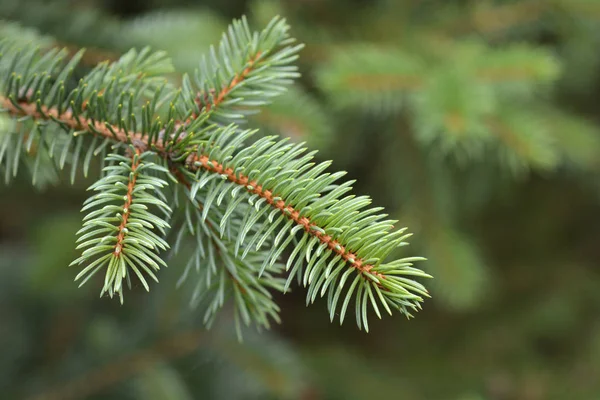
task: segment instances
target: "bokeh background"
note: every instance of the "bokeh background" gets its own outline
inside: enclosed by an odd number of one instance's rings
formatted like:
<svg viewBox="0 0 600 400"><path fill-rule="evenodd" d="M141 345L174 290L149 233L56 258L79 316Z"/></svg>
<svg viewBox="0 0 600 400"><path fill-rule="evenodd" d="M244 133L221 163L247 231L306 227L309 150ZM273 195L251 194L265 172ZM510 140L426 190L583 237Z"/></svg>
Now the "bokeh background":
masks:
<svg viewBox="0 0 600 400"><path fill-rule="evenodd" d="M425 256L430 260L419 265L436 278L429 282L433 298L411 322L398 316L372 322L368 335L349 323L341 327L329 322L324 300L307 309L301 287L281 298L283 324L268 332L245 331L244 342L238 343L228 309L210 331L202 327L202 310L188 308L190 290L175 287L186 260L172 261L150 293L134 290L123 305L99 297L92 286L78 289L69 262L76 257L73 240L82 220L79 210L90 181L80 180L70 187L59 175L53 185L33 190L26 173L0 190L0 397L4 399L170 399L367 399L486 400L599 399L600 395L600 124L600 0L453 1L441 0L53 0L1 0L0 19L30 27L68 49L89 48L84 63L116 58L131 47L149 46L169 51L179 72L193 71L210 44L216 43L231 19L247 14L253 28L259 29L274 15L286 16L295 36L306 45L300 60L303 79L250 123L306 143L358 181L356 191L369 194L415 234L405 254Z"/></svg>

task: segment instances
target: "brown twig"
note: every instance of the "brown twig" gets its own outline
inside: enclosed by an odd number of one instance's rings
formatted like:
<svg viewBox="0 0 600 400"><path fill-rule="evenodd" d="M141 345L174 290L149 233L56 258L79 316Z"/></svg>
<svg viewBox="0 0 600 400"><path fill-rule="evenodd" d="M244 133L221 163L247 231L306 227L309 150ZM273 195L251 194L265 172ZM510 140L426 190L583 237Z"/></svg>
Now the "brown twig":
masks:
<svg viewBox="0 0 600 400"><path fill-rule="evenodd" d="M230 84L222 89L214 99L211 104L208 100L208 96L204 95L198 94L197 101L199 106L201 106L200 98L204 97L204 109L208 112L212 109L218 107L228 94L232 91L241 83L245 80L252 71L256 63L261 57L262 53L259 51L252 57L248 61L248 65L240 74L236 74Z"/></svg>
<svg viewBox="0 0 600 400"><path fill-rule="evenodd" d="M113 253L115 257L119 257L123 246L124 237L125 239L127 222L130 215L130 210L133 199L133 191L135 187L137 176L136 171L142 161L139 159L140 151L141 150L137 149L132 153L131 176L127 186L126 199L123 207L122 220L118 230L118 234L114 252Z"/></svg>

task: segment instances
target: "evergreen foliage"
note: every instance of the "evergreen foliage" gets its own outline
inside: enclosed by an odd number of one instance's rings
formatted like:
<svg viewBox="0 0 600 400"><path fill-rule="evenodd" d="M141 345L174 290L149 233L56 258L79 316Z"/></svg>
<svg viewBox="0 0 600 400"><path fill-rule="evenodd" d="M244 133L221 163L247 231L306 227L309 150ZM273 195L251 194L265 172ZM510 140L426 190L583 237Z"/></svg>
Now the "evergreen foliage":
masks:
<svg viewBox="0 0 600 400"><path fill-rule="evenodd" d="M85 176L100 156L101 178L87 189L95 193L83 204L83 227L78 233L78 247L83 253L72 263L81 269L75 279L84 284L99 272L105 275L101 295L118 296L123 303L124 290L135 278L149 291L148 278L157 281L158 270L166 264L162 257L171 241L196 236L197 249L181 279L191 279L190 268L199 275L192 302L205 301L209 304L204 322L210 323L226 298L234 298L236 321L268 327L270 318L279 322L278 309L269 290L287 291L295 277L307 290L307 305L326 295L331 321L337 314L341 324L352 304L357 324L368 331L367 313L371 310L379 317L396 309L410 318L428 293L413 277L429 277L411 265L420 257L408 257L386 262L393 250L406 244L406 229L392 230L396 221L387 219L381 208L372 208L368 197L350 195L352 181L338 182L344 173L326 172L331 162L316 163L303 145L267 136L252 140L255 131L240 128L238 124L286 91L286 86L299 76L294 63L302 46L294 43L284 19L273 18L261 32L251 32L245 18L233 22L216 48L211 47L193 77L183 74L180 89L165 75L173 71L170 61L162 51L130 50L114 62L101 62L77 80L75 76L81 68L83 49L69 58L67 51L23 43L9 32L1 43L0 70L3 78L0 88L2 108L13 124L3 135L1 159L6 178L16 175L22 159L35 158L31 180L39 182L38 171L69 168L71 184L80 170ZM291 253L284 267L277 262L289 246ZM184 222L171 228L172 219ZM281 281L284 269L289 277Z"/></svg>
<svg viewBox="0 0 600 400"><path fill-rule="evenodd" d="M422 266L436 278L427 282L433 298L415 322L407 324L400 318L369 319L370 336L324 323L329 316L324 301L305 307L320 290L296 290L281 297L290 278L302 284L310 263L304 262L301 275L285 272L287 261L304 234L301 228L278 260L259 275L277 234L273 233L257 251L255 246L269 227L270 206L237 246L241 224L265 206L245 188L220 200L217 193L204 220L199 204L211 190L229 191L236 184L229 179L217 190L215 176L189 199L196 174L210 173L205 167L175 170L154 148L146 152L147 160L170 172L145 171L169 184L153 195L174 210L169 218L153 204L148 210L169 223L164 239L170 249L149 249L170 266L154 272L160 284L142 269L150 294L131 268L131 292L125 285L123 306L96 297L103 288L106 269L99 272L81 288L71 280L89 264L64 268L85 249L75 250L74 233L81 228L81 202L99 192L84 189L103 176L110 152L131 160L130 144L106 140L86 131L68 141L69 134L52 120L38 120L40 130L31 129L34 121L0 112L0 179L12 185L0 185L0 351L0 384L4 397L45 399L128 398L188 400L194 398L285 399L316 398L359 400L378 397L434 400L589 399L600 398L600 346L598 250L599 233L593 218L599 213L600 141L597 106L600 84L600 6L592 0L489 0L483 1L311 0L162 0L121 2L114 0L4 0L0 4L0 36L22 46L35 42L43 53L64 48L64 62L81 57L65 89L77 88L79 80L105 60L110 65L135 48L129 57L165 51L173 65L160 61L154 88L163 87L155 112L166 126L170 103L181 104L176 122L187 123L211 97L183 97L183 75L187 73L193 90L200 90L195 70L233 18L246 13L251 26L266 27L274 15L284 15L291 27L290 34L306 44L296 62L302 74L259 108L232 104L221 122L214 113L206 123L221 131L247 135L241 151L266 135L290 136L280 147L305 142L310 149L319 149L311 163L333 158L335 169L347 170L358 192L373 195L373 201L416 233L410 246L429 260ZM244 330L244 342L237 343L234 335L248 317L261 327L275 328L258 336ZM134 93L135 110L153 100L154 90L144 95ZM337 305L337 320L351 281L347 279ZM86 152L71 166L78 139ZM223 226L220 219L233 201L239 201ZM390 254L390 259L406 257L403 246ZM355 317L354 301L350 302L345 318ZM202 124L195 136L215 133ZM280 143L275 136L258 143ZM286 323L275 327L279 313ZM37 153L39 140L48 144ZM235 275L247 285L242 291ZM197 329L205 322L212 330ZM110 205L122 208L124 200Z"/></svg>

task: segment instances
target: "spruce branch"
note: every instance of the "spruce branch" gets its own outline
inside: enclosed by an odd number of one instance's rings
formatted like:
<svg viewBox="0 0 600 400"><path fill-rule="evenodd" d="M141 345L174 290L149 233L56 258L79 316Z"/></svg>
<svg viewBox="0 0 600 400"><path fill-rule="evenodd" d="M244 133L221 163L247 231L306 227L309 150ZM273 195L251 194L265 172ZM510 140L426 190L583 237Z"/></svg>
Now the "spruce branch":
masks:
<svg viewBox="0 0 600 400"><path fill-rule="evenodd" d="M129 269L133 271L148 292L149 288L142 271L156 281L159 281L153 271L158 271L161 265L166 266L165 262L158 256L158 251L167 249L170 245L161 237L169 226L167 220L172 210L167 204L155 195L167 182L148 174L149 171L162 171L161 167L147 160L153 155L149 152L143 153L132 147L128 156L113 154L108 155L108 161L114 164L103 168L107 174L88 189L100 192L85 201L82 211L95 210L88 213L84 218L83 228L78 232L78 248L84 248L83 255L70 264L74 265L89 264L76 276L75 280L83 278L80 287L100 270L106 267L106 274L101 296L106 292L111 297L117 293L123 303L122 281L126 279L130 288L131 284ZM166 215L162 219L154 213L149 212L149 206L158 208Z"/></svg>
<svg viewBox="0 0 600 400"><path fill-rule="evenodd" d="M148 291L142 271L155 280L160 265L166 265L158 253L166 249L172 209L184 213L189 233L196 235L200 260L206 234L210 243L209 267L198 284L201 297L213 295L206 316L208 324L222 304L227 291L235 299L237 320L269 327L269 318L278 321L278 308L267 289L287 291L295 276L307 289L307 304L327 295L331 320L339 310L341 324L353 298L358 326L368 330L367 313L369 307L381 318L380 307L390 314L393 308L410 317L428 294L426 288L411 277L430 277L412 266L420 257L408 257L389 262L384 261L411 236L403 229L392 231L396 221L386 220L381 208L369 208L371 200L365 196L348 195L352 182L336 183L345 174L325 172L331 162L313 163L314 154L302 146L269 136L248 143L256 131L242 130L234 123L280 94L298 73L292 64L301 46L294 45L284 21L276 18L260 33L251 33L244 19L233 23L217 50L211 50L210 61L203 60L194 86L186 74L179 90L161 77L169 64L162 53L131 52L112 64L100 64L76 84L69 81L80 55L45 74L38 73L45 64L61 65L62 59L54 53L42 55L34 49L25 49L26 59L10 44L3 47L9 56L0 59L4 79L0 88L0 107L14 119L57 127L52 134L78 140L76 146L63 146L63 161L70 154L74 171L88 141L113 144L104 163L104 174L90 189L98 192L84 204L84 226L78 234L82 256L72 263L84 266L78 277L85 282L104 267L106 271L103 293L122 298L123 279L129 284L132 270ZM167 194L167 179L185 188L185 204L180 204L173 193ZM293 249L284 267L277 262L291 244ZM289 274L284 284L277 276L285 270ZM198 93L208 93L198 104ZM229 280L229 291L222 282Z"/></svg>
<svg viewBox="0 0 600 400"><path fill-rule="evenodd" d="M210 160L207 156L203 155L194 155L185 160L187 169L193 171L201 168L220 175L228 180L245 188L249 193L256 194L293 221L311 235L315 237L344 260L349 262L352 267L363 273L371 274L373 265L367 264L352 252L347 250L344 246L330 236L325 234L322 228L311 222L308 218L301 216L299 211L292 206L285 203L281 198L277 199L270 190L264 188L243 174L236 175L231 167L226 169L216 160ZM131 133L117 127L102 122L89 120L81 116L76 116L70 111L59 114L56 108L50 109L43 106L39 108L35 105L24 101L16 103L0 96L0 102L6 110L15 115L29 116L40 119L56 120L75 130L82 130L87 129L91 133L123 143L133 143L137 155L151 147L143 133L137 132ZM161 141L157 141L151 146L163 155L167 154L166 148ZM385 279L381 273L374 271L372 275L377 278ZM123 222L126 223L126 215Z"/></svg>
<svg viewBox="0 0 600 400"><path fill-rule="evenodd" d="M210 160L205 154L201 155L193 155L185 160L186 168L191 171L202 169L215 173L244 188L250 193L262 198L269 204L286 216L342 258L350 263L352 267L363 273L370 273L374 266L366 263L330 236L325 234L322 228L311 222L307 217L301 216L299 211L274 194L243 174L235 174L232 168L226 168L216 160ZM15 103L8 99L0 97L0 101L4 109L15 115L29 116L40 119L49 119L58 121L75 130L89 129L91 133L123 143L133 143L134 150L137 155L151 147L141 132L130 133L116 127L101 122L88 120L80 116L75 116L69 110L59 115L57 110L42 107L40 112L34 104L23 102ZM152 145L162 155L168 154L162 142L158 141ZM131 194L128 190L124 210L131 201ZM386 279L381 273L374 271L373 275L378 278ZM123 225L128 221L126 213L123 217ZM132 189L135 184L135 180L128 182ZM132 171L135 171L136 164L132 164ZM120 247L118 242L116 248Z"/></svg>
<svg viewBox="0 0 600 400"><path fill-rule="evenodd" d="M194 75L196 86L184 75L183 84L186 94L196 93L193 100L197 107L197 113L192 114L193 119L203 115L211 122L228 124L232 122L241 122L248 115L256 112L257 107L269 104L271 98L282 94L293 79L299 77L296 66L289 65L298 58L298 51L303 48L303 44L295 44L295 39L290 37L288 31L289 27L283 19L275 18L260 32L252 33L245 17L232 24L223 36L217 50L211 46L210 53L201 60L199 69Z"/></svg>

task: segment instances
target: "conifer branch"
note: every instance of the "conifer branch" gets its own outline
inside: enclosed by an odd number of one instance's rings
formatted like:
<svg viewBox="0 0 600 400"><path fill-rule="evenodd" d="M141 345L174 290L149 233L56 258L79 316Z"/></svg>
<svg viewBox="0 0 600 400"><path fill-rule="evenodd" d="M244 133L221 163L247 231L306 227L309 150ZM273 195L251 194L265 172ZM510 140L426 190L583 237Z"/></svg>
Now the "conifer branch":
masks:
<svg viewBox="0 0 600 400"><path fill-rule="evenodd" d="M235 174L233 167L225 168L216 160L211 160L205 155L192 154L185 162L186 169L193 171L201 168L225 177L230 181L244 188L250 193L265 199L268 204L272 206L321 242L347 262L361 273L371 274L379 279L385 279L385 275L376 271L372 271L374 266L366 263L355 254L329 235L323 234L324 230L312 222L292 206L288 204L278 196L249 178L243 174ZM106 138L114 139L125 144L132 142L138 154L147 150L150 146L143 134L136 132L125 132L117 127L96 121L93 122L82 117L75 117L71 111L67 111L59 115L56 109L42 108L41 113L33 103L21 102L16 104L5 98L0 97L0 101L4 108L15 115L21 115L54 120L61 122L76 130L88 129L90 133L100 135ZM151 145L164 157L169 157L162 142L158 141ZM126 210L131 198L128 190L128 199L124 207ZM127 220L127 213L123 218L123 225ZM135 180L128 184L133 188ZM117 252L118 243L114 250ZM132 169L135 170L135 163ZM122 233L119 237L122 239Z"/></svg>
<svg viewBox="0 0 600 400"><path fill-rule="evenodd" d="M88 189L100 192L89 198L84 204L82 211L90 210L102 206L84 217L84 223L77 241L82 243L77 248L87 248L80 257L70 265L79 265L94 258L78 275L75 279L84 278L82 285L104 266L107 268L105 282L101 295L106 292L111 296L117 293L123 302L122 283L123 278L131 286L129 268L133 271L145 288L150 290L141 270L157 281L154 271L159 270L159 265L167 266L157 255L158 251L167 249L170 245L153 231L163 235L168 224L165 220L148 211L150 205L159 208L168 218L172 210L153 194L168 183L148 174L148 170L160 171L160 167L148 161L151 152L142 153L132 146L128 157L112 154L108 156L109 161L116 163L105 168L107 174ZM116 205L120 200L125 202L122 206Z"/></svg>
<svg viewBox="0 0 600 400"><path fill-rule="evenodd" d="M354 268L363 273L370 273L379 278L386 279L383 274L375 271L371 272L373 265L367 264L355 254L330 236L323 233L323 229L313 223L292 206L287 204L282 200L274 200L281 197L274 194L243 174L235 174L233 167L225 168L216 160L211 160L205 155L199 155L194 154L185 161L185 165L189 171L194 171L200 168L224 176L230 181L245 188L249 193L254 194L264 199L269 204L300 226L311 235L317 238L330 249L344 259ZM76 130L89 129L90 133L95 134L124 143L133 143L138 155L148 149L150 145L141 133L137 132L130 133L97 121L93 122L80 116L76 117L69 111L59 115L56 109L43 108L40 113L34 104L23 102L15 104L6 98L0 97L0 101L4 108L13 114L55 120L63 123ZM163 157L169 157L162 142L158 141L152 145ZM129 189L125 206L125 210L131 201ZM128 188L132 189L135 184L135 175L133 181L129 182ZM127 221L127 213L123 218L123 226ZM136 164L133 164L132 170L135 171ZM114 250L117 252L118 243ZM189 187L189 183L184 184ZM122 239L122 233L119 237Z"/></svg>
<svg viewBox="0 0 600 400"><path fill-rule="evenodd" d="M208 61L203 60L194 85L186 74L178 91L159 77L170 64L159 54L129 52L115 63L98 65L69 92L66 83L82 54L75 57L63 68L47 68L61 62L51 53L39 57L37 51L28 49L23 62L10 44L3 46L9 58L1 58L0 107L13 118L55 128L42 130L46 136L65 138L60 165L71 156L73 172L82 158L86 169L93 155L110 143L114 144L104 162L104 175L89 189L97 192L84 203L84 225L78 234L83 253L72 265L85 264L77 277L85 282L103 268L107 268L103 293L122 295L123 280L130 286L130 271L149 289L142 271L156 281L155 271L166 265L158 254L169 247L166 240L173 208L179 216L183 207L186 223L176 234L178 242L189 233L197 236L196 260L208 257L209 266L199 279L194 296L204 298L214 293L204 318L208 324L223 304L226 291L224 280L231 282L229 289L236 303L236 326L253 321L268 328L270 319L278 321L278 309L268 289L286 292L295 276L307 288L307 305L326 295L331 320L339 312L340 324L354 298L358 327L368 330L367 313L368 306L381 318L380 306L391 315L393 308L410 317L428 294L424 286L409 277L430 277L412 266L419 256L384 262L410 235L403 229L391 232L396 221L386 220L379 208L369 208L369 197L348 195L352 182L336 183L345 173L325 173L330 163L312 163L315 152L307 153L303 145L267 137L246 143L255 132L241 129L234 123L282 92L298 73L292 63L301 47L288 36L284 20L274 19L262 32L251 34L245 20L235 22ZM186 201L182 208L174 192L163 193L168 184L160 175L186 188ZM285 282L276 277L284 268L278 262L286 247L295 243L284 269L289 273ZM92 142L86 156L81 155L85 140ZM205 255L202 243L209 239L212 248ZM166 205L172 195L176 207ZM198 93L208 94L199 104ZM218 270L215 258L224 266Z"/></svg>

